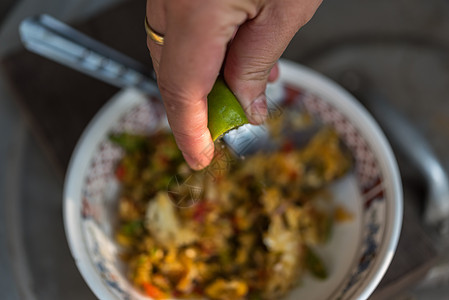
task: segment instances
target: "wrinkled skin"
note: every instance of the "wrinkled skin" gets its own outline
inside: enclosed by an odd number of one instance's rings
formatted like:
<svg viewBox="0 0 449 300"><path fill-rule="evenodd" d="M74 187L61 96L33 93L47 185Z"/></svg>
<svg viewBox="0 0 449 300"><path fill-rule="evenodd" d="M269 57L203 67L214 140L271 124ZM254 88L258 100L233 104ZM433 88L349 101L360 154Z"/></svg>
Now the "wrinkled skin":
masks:
<svg viewBox="0 0 449 300"><path fill-rule="evenodd" d="M213 156L213 151L203 151L211 148L212 141L207 125L207 97L222 67L226 82L239 100L250 122L254 124L264 123L267 113L266 99L264 93L267 82L275 80L278 76L277 61L297 31L311 19L322 0L147 0L147 18L152 29L166 37L163 47L150 39L146 39L158 79L158 83L166 109L169 122L174 134L176 141L188 164L195 169L201 169L209 164Z"/></svg>

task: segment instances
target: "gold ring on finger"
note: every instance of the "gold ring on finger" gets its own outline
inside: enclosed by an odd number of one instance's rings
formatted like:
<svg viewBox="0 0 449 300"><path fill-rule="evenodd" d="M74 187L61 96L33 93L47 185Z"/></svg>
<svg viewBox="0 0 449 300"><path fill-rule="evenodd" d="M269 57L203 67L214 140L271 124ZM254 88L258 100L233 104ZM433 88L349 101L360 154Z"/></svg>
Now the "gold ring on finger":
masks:
<svg viewBox="0 0 449 300"><path fill-rule="evenodd" d="M164 36L161 34L160 34L154 30L153 30L149 24L148 19L149 18L145 17L145 30L147 34L148 37L157 44L162 46L163 44L164 46Z"/></svg>

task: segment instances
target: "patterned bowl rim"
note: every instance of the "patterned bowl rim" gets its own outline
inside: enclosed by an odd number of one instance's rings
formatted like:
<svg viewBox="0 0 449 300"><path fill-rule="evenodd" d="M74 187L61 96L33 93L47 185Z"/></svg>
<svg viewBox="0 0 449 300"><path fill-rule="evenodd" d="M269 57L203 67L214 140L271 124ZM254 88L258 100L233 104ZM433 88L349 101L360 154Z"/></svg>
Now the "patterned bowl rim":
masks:
<svg viewBox="0 0 449 300"><path fill-rule="evenodd" d="M381 246L377 255L382 259L377 259L371 267L372 271L365 278L353 296L359 299L367 299L375 289L385 273L394 255L399 238L402 221L403 208L402 187L397 163L387 139L374 119L354 97L341 87L326 77L308 68L286 60L280 60L281 77L285 82L297 85L299 82L318 97L338 105L338 110L347 115L351 115L351 119L365 127L365 132L369 132L370 136L365 138L376 142L369 145L375 147L374 152L383 156L378 159L386 184L387 198L393 201L387 201L386 214L386 219L390 225L387 229ZM80 211L81 207L81 191L91 158L91 154L95 152L99 142L98 137L102 138L117 120L117 117L122 115L131 107L140 103L141 99L140 92L132 89L127 89L119 93L106 103L94 117L83 132L75 148L70 161L64 185L63 206L63 215L65 231L71 253L80 272L88 285L99 299L112 299L116 297L107 287L101 276L96 271L84 242ZM122 97L125 92L136 97L126 97L126 102ZM156 87L154 94L158 94Z"/></svg>

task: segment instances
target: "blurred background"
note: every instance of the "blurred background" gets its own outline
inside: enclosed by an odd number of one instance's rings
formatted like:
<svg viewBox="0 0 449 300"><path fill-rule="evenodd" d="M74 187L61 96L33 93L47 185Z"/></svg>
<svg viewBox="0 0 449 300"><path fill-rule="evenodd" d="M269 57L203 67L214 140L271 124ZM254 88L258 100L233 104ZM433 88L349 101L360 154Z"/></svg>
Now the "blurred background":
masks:
<svg viewBox="0 0 449 300"><path fill-rule="evenodd" d="M18 25L26 17L42 13L47 13L74 26L89 35L150 66L150 59L146 49L143 25L145 0L1 0L0 5L0 259L0 299L95 299L81 277L70 254L64 232L62 217L62 199L64 176L71 153L83 129L96 112L118 89L25 51L19 40ZM415 130L424 136L444 170L449 170L449 0L329 0L324 2L312 20L295 37L283 56L310 67L346 85L358 85L360 79L352 74L361 74L368 79L370 88L383 95L385 101L411 121ZM405 207L404 223L398 251L384 279L372 297L374 299L447 299L449 292L448 228L425 226L421 217L429 189L424 172L408 161L403 149L395 148L403 179ZM421 146L411 143L409 149Z"/></svg>

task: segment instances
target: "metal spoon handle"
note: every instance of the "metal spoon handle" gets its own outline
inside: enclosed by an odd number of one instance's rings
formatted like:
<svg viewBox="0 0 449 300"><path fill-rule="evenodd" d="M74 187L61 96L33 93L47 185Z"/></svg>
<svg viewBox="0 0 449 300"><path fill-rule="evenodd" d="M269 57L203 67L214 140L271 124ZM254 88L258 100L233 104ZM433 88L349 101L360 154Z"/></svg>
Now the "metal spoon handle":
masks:
<svg viewBox="0 0 449 300"><path fill-rule="evenodd" d="M19 30L22 41L26 48L31 51L57 62L118 87L135 87L146 93L158 93L157 85L155 79L154 73L149 68L133 59L91 38L63 23L48 15L43 14L25 19L20 24Z"/></svg>
<svg viewBox="0 0 449 300"><path fill-rule="evenodd" d="M121 88L128 87L134 87L144 93L155 95L159 94L156 81L155 73L144 65L129 57L91 38L63 23L48 15L43 14L25 19L21 22L19 30L22 42L27 49L40 55L108 83ZM252 125L247 125L247 132L240 132L237 139L235 134L232 138L227 137L229 133L224 134L226 144L233 149L238 149L238 155L245 154L241 145L246 143L254 139L254 132L258 132L261 135L266 133Z"/></svg>

